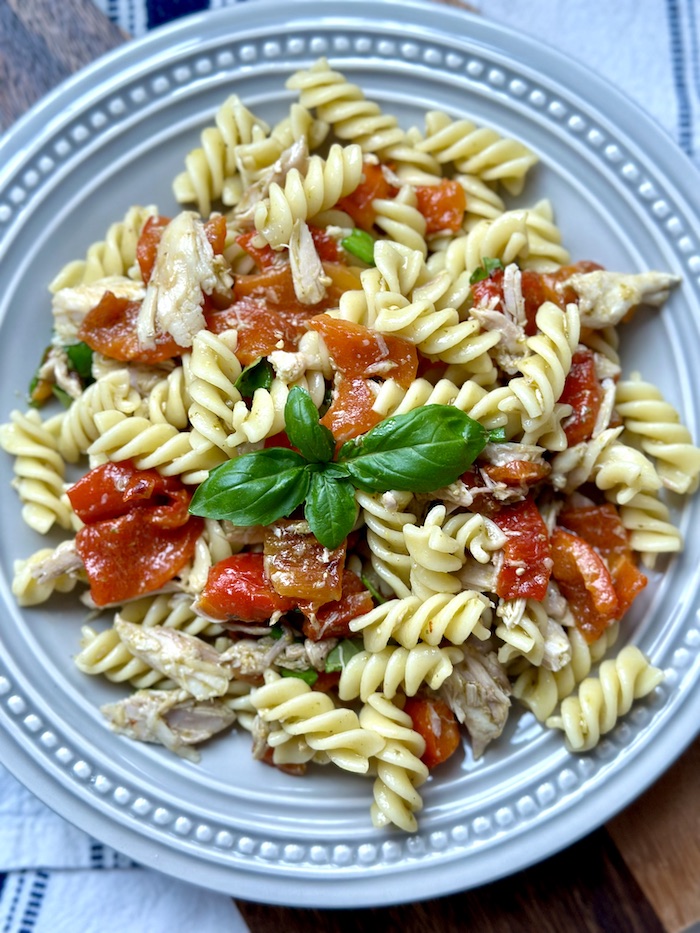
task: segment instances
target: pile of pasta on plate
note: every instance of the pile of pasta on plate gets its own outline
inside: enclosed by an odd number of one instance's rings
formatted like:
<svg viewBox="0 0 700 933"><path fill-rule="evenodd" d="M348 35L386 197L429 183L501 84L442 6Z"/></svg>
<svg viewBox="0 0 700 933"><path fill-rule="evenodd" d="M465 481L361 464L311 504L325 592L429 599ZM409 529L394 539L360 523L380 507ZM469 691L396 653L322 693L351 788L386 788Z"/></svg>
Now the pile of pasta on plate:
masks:
<svg viewBox="0 0 700 933"><path fill-rule="evenodd" d="M639 306L661 307L679 279L660 271L611 271L588 258L568 255L548 199L519 208L536 153L490 128L434 110L408 130L323 58L287 79L294 99L285 118L271 127L234 94L225 100L173 184L176 207L166 217L153 205L131 205L82 259L63 266L52 282L53 337L31 383L31 404L0 428L1 447L15 458L15 486L25 520L38 535L63 530L60 543L17 558L12 589L20 606L32 607L74 590L86 611L75 662L86 675L106 677L122 691L101 710L113 730L196 760L196 746L233 727L251 732L253 757L295 776L325 764L372 778L371 821L413 832L425 779L453 755L487 756L515 707L526 708L546 727L561 731L571 751L589 751L664 676L635 645L628 613L658 558L683 549L665 496L696 490L700 453L674 408L642 373L622 373L617 342Z"/></svg>

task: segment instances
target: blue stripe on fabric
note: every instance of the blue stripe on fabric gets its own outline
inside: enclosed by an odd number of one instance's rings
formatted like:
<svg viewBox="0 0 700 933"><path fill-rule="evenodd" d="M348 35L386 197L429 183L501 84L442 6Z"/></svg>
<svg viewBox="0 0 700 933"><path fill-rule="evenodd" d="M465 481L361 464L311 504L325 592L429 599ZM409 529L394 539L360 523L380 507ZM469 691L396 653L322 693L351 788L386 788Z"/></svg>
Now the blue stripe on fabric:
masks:
<svg viewBox="0 0 700 933"><path fill-rule="evenodd" d="M696 95L700 95L700 48L698 40L698 23L695 6L695 0L686 0L690 36L691 50L691 61L693 81Z"/></svg>
<svg viewBox="0 0 700 933"><path fill-rule="evenodd" d="M39 916L43 899L46 893L49 877L49 873L38 869L34 874L34 878L29 893L28 900L22 915L20 928L18 933L33 933L33 929Z"/></svg>
<svg viewBox="0 0 700 933"><path fill-rule="evenodd" d="M13 928L15 915L19 904L20 898L26 882L26 872L22 871L15 874L14 878L15 882L15 889L7 912L5 925L3 928L3 933L8 933Z"/></svg>
<svg viewBox="0 0 700 933"><path fill-rule="evenodd" d="M150 29L191 13L205 11L209 6L209 0L146 0L147 24Z"/></svg>
<svg viewBox="0 0 700 933"><path fill-rule="evenodd" d="M105 866L105 850L103 845L99 842L93 841L90 847L90 861L92 869L103 869Z"/></svg>
<svg viewBox="0 0 700 933"><path fill-rule="evenodd" d="M678 0L667 0L666 7L668 16L673 77L678 107L678 141L681 147L687 154L692 156L693 152L692 121L692 107L686 81L685 66L685 53Z"/></svg>
<svg viewBox="0 0 700 933"><path fill-rule="evenodd" d="M2 891L4 887L5 883L7 879L7 873L0 873L0 896L2 895Z"/></svg>

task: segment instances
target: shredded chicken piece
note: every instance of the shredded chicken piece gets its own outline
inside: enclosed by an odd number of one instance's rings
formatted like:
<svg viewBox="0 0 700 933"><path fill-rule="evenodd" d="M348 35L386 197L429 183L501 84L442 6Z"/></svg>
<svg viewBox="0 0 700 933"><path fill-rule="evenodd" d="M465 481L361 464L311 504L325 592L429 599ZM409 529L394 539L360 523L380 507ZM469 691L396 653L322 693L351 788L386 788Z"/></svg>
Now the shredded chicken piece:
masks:
<svg viewBox="0 0 700 933"><path fill-rule="evenodd" d="M293 286L297 299L303 304L314 305L322 301L326 293L326 286L331 283L330 277L326 275L308 226L304 221L296 220L293 226L289 244L289 255Z"/></svg>
<svg viewBox="0 0 700 933"><path fill-rule="evenodd" d="M121 640L132 653L153 668L161 672L198 700L204 700L223 695L227 690L233 673L220 661L222 656L213 647L194 635L160 626L146 628L126 621L117 614L114 627Z"/></svg>
<svg viewBox="0 0 700 933"><path fill-rule="evenodd" d="M305 638L304 643L294 641L290 632L286 631L281 638L264 637L256 640L242 639L236 642L221 655L221 660L233 673L234 678L257 684L262 683L264 672L274 666L294 671L304 671L309 670L324 671L326 659L337 643L337 639L332 638L317 642Z"/></svg>
<svg viewBox="0 0 700 933"><path fill-rule="evenodd" d="M473 590L485 593L491 593L495 592L499 571L500 564L502 559L500 551L494 551L491 563L483 564L471 556L467 557L463 566L455 575L461 584L463 589Z"/></svg>
<svg viewBox="0 0 700 933"><path fill-rule="evenodd" d="M60 543L48 557L33 564L31 568L31 575L38 583L45 583L65 575L78 575L84 569L82 560L77 552L74 539Z"/></svg>
<svg viewBox="0 0 700 933"><path fill-rule="evenodd" d="M464 645L464 661L455 664L452 672L437 692L451 708L459 722L469 730L475 760L481 757L487 745L501 734L506 722L510 705L510 684L507 676L493 651L483 653L468 645Z"/></svg>
<svg viewBox="0 0 700 933"><path fill-rule="evenodd" d="M527 320L525 302L522 291L522 272L515 263L510 263L505 267L503 279L503 312L506 318L516 325L519 331L518 344L525 338L524 330Z"/></svg>
<svg viewBox="0 0 700 933"><path fill-rule="evenodd" d="M220 701L212 700L201 702L195 700L184 691L176 690L153 690L143 689L120 701L102 706L101 711L114 731L139 741L163 745L176 754L194 761L199 760L199 754L189 747L203 742L232 725L236 718L236 713Z"/></svg>
<svg viewBox="0 0 700 933"><path fill-rule="evenodd" d="M571 644L561 623L548 616L542 633L544 638L544 649L541 666L551 671L559 671L571 661Z"/></svg>
<svg viewBox="0 0 700 933"><path fill-rule="evenodd" d="M487 443L479 457L490 464L499 466L506 465L514 461L526 461L540 465L545 463L544 457L545 449L536 445L524 444L513 442L506 442L497 444Z"/></svg>
<svg viewBox="0 0 700 933"><path fill-rule="evenodd" d="M55 293L52 299L52 308L54 323L54 344L59 346L76 342L78 331L87 313L98 305L106 293L110 292L119 298L126 298L130 301L141 301L146 293L144 283L121 276L108 276L91 283L62 288Z"/></svg>
<svg viewBox="0 0 700 933"><path fill-rule="evenodd" d="M81 379L75 371L70 367L67 353L64 347L52 346L46 358L37 371L37 379L57 386L73 399L78 398L83 390Z"/></svg>
<svg viewBox="0 0 700 933"><path fill-rule="evenodd" d="M268 195L271 186L274 182L283 186L288 172L295 167L302 175L306 174L309 155L306 137L302 136L287 149L282 152L276 162L258 178L254 184L247 188L243 196L236 206L234 213L237 226L242 230L252 228L254 224L254 216L256 205Z"/></svg>
<svg viewBox="0 0 700 933"><path fill-rule="evenodd" d="M288 384L295 382L303 376L308 367L308 359L304 353L300 352L292 352L281 350L274 350L268 356L268 361L273 367L277 376Z"/></svg>
<svg viewBox="0 0 700 933"><path fill-rule="evenodd" d="M660 307L667 299L671 289L680 283L680 277L665 273L653 271L636 274L630 274L601 270L586 273L576 273L560 284L559 289L573 288L579 298L578 304L582 327L601 328L617 324L631 311L639 306Z"/></svg>
<svg viewBox="0 0 700 933"><path fill-rule="evenodd" d="M527 352L526 335L524 326L526 322L525 305L521 285L521 272L515 264L511 263L504 269L503 284L503 301L496 306L492 301L485 305L472 307L470 314L480 323L483 330L500 332L500 341L492 351L500 368L511 374L517 373L523 355Z"/></svg>
<svg viewBox="0 0 700 933"><path fill-rule="evenodd" d="M182 211L163 230L151 276L137 321L137 335L141 347L154 347L156 333L170 334L180 347L190 347L196 334L206 326L201 306L204 294L209 295L218 290L230 290L233 281L223 257L215 255L205 232L203 223L194 211Z"/></svg>

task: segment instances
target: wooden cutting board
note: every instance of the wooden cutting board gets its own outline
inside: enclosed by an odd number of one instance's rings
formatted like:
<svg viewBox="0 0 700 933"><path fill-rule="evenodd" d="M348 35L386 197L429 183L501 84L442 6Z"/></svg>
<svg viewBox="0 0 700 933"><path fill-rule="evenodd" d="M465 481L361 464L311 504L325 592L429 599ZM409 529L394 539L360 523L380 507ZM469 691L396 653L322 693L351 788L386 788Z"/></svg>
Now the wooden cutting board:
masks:
<svg viewBox="0 0 700 933"><path fill-rule="evenodd" d="M679 933L700 922L700 739L681 758L648 792L610 822L554 857L512 877L456 895L397 907L348 911L293 909L236 901L253 933L345 933L379 929L409 933L438 933L467 930L477 933L664 933ZM91 0L0 0L0 125L7 129L27 108L73 72L129 39L100 13ZM459 0L439 0L466 8Z"/></svg>

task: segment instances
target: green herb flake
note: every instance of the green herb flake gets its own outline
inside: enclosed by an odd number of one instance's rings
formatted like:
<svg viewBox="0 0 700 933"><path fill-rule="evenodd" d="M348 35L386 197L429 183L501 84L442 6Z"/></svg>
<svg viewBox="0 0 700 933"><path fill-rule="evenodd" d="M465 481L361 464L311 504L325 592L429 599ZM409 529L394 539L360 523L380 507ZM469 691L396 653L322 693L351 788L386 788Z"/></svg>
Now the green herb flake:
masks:
<svg viewBox="0 0 700 933"><path fill-rule="evenodd" d="M368 232L354 228L351 234L341 240L341 246L348 252L355 256L368 265L374 265L374 246L375 240Z"/></svg>
<svg viewBox="0 0 700 933"><path fill-rule="evenodd" d="M330 651L326 659L325 668L325 673L331 673L341 671L352 657L363 650L363 641L356 639L343 639Z"/></svg>
<svg viewBox="0 0 700 933"><path fill-rule="evenodd" d="M494 429L490 430L488 434L488 443L506 443L506 432L504 427Z"/></svg>
<svg viewBox="0 0 700 933"><path fill-rule="evenodd" d="M80 378L85 383L92 380L92 373L93 351L84 341L63 347L71 368Z"/></svg>
<svg viewBox="0 0 700 933"><path fill-rule="evenodd" d="M476 268L470 277L470 286L488 278L496 270L504 268L503 262L497 258L483 258L480 266Z"/></svg>
<svg viewBox="0 0 700 933"><path fill-rule="evenodd" d="M367 574L363 573L361 575L361 581L365 587L370 593L374 601L381 605L387 601L382 595Z"/></svg>
<svg viewBox="0 0 700 933"><path fill-rule="evenodd" d="M282 677L294 677L302 680L310 686L314 685L318 679L318 672L312 669L302 670L291 670L283 668L280 668L280 673Z"/></svg>
<svg viewBox="0 0 700 933"><path fill-rule="evenodd" d="M273 369L267 358L261 357L243 369L240 375L234 384L236 389L238 390L243 398L252 398L256 390L260 388L269 390L273 381Z"/></svg>

